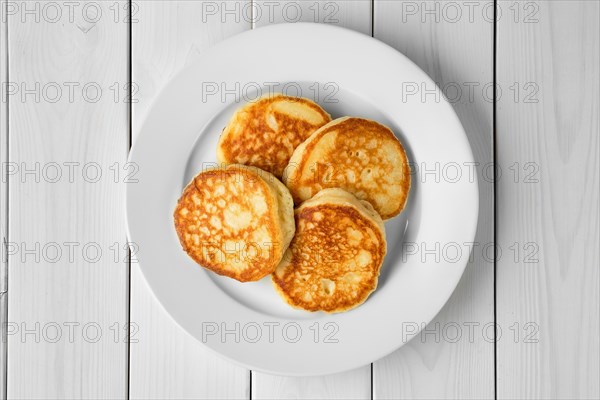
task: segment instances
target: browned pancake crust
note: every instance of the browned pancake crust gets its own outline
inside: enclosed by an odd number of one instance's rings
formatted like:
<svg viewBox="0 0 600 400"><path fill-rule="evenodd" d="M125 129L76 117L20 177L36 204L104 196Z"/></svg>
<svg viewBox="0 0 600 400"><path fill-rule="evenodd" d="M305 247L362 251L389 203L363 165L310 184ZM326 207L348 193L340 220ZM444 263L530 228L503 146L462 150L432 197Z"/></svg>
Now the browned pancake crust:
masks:
<svg viewBox="0 0 600 400"><path fill-rule="evenodd" d="M294 307L310 311L341 312L354 308L363 303L376 288L381 266L385 255L385 239L375 224L353 207L330 204L301 208L295 213L296 227L296 234L281 264L271 276L276 289L287 302ZM365 262L364 254L368 254L371 259Z"/></svg>
<svg viewBox="0 0 600 400"><path fill-rule="evenodd" d="M264 97L238 110L222 134L219 144L220 153L219 155L222 162L243 164L257 167L271 173L281 180L294 149L307 138L317 129L330 121L331 117L323 109L308 99L286 96L278 94L273 96ZM298 103L302 103L322 116L323 120L321 124L312 124L302 119L293 118L290 116L270 109L272 104L284 100L291 100ZM275 131L267 118L271 114L275 119L277 126Z"/></svg>
<svg viewBox="0 0 600 400"><path fill-rule="evenodd" d="M217 273L243 282L259 280L272 272L278 263L284 250L275 244L282 242L281 233L272 213L266 212L260 215L253 210L249 194L254 194L265 198L266 210L277 210L278 206L275 199L271 196L266 183L251 171L229 167L230 168L200 172L185 189L174 212L175 227L182 247L190 257L200 265ZM245 251L246 269L229 268L234 262L233 257L239 257L239 254L219 252L227 241L246 243ZM251 215L251 221L247 227L235 230L227 228L227 222L232 218L228 213L233 207L238 207ZM260 226L274 245L265 245L262 241L257 245L252 235ZM226 182L228 190L216 189Z"/></svg>
<svg viewBox="0 0 600 400"><path fill-rule="evenodd" d="M298 160L295 153L292 158L288 172L284 178L284 182L289 189L296 205L306 200L324 188L341 188L353 194L359 199L369 201L383 219L389 219L397 215L405 208L411 184L410 168L405 150L400 142L391 130L385 126L374 121L360 118L346 117L333 121L317 130L297 151L302 153ZM310 155L323 137L333 131L339 132L333 145L333 151L318 160L315 165L307 165ZM398 163L386 163L375 153L380 149L391 145L400 158ZM390 183L390 176L400 170L400 179ZM355 182L350 182L348 176L350 170L355 178ZM301 191L308 191L311 195L301 195ZM372 174L371 170L379 170L378 175ZM391 187L396 195L390 197ZM363 180L365 172L369 176Z"/></svg>

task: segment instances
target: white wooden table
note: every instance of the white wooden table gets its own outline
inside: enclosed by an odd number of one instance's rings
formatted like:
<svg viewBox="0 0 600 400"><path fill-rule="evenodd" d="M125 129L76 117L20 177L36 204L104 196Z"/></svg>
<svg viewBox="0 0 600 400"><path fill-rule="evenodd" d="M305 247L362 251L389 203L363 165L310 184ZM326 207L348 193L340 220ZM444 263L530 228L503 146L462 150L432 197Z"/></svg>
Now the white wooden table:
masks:
<svg viewBox="0 0 600 400"><path fill-rule="evenodd" d="M0 62L2 85L0 157L2 162L1 226L4 245L0 294L2 327L0 375L3 396L15 399L50 398L149 398L322 399L471 398L477 399L572 398L600 398L600 303L599 212L600 6L597 0L564 1L492 0L458 1L319 0L159 1L2 1ZM124 216L124 189L136 172L127 162L127 152L152 101L177 71L200 58L200 51L236 33L273 23L307 21L337 24L377 37L408 56L437 82L454 106L466 130L478 164L481 210L472 259L453 297L426 330L394 354L362 368L338 375L302 379L266 375L235 366L211 353L175 325L153 297L135 263L129 263Z"/></svg>

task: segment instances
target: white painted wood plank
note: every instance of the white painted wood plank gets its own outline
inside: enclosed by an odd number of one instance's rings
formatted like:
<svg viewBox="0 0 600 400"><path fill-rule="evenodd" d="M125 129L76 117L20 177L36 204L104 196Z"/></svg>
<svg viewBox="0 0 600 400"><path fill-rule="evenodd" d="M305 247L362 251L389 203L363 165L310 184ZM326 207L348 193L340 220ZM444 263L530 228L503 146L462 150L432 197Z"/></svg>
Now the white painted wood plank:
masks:
<svg viewBox="0 0 600 400"><path fill-rule="evenodd" d="M142 275L138 264L132 264L131 274L131 321L140 327L137 342L131 344L130 379L130 397L140 399L159 399L173 398L240 399L249 397L249 371L223 360L178 327L153 296ZM132 72L135 91L133 109L133 136L134 141L148 109L162 88L184 67L197 60L202 50L229 36L250 28L250 18L246 19L240 15L247 2L181 1L137 2L138 8L133 18L132 32Z"/></svg>
<svg viewBox="0 0 600 400"><path fill-rule="evenodd" d="M317 400L328 399L371 399L371 367L368 365L351 371L333 375L297 378L270 375L253 371L252 399L270 399L274 400L285 399L313 399Z"/></svg>
<svg viewBox="0 0 600 400"><path fill-rule="evenodd" d="M10 150L9 192L9 263L8 388L8 397L19 399L52 398L124 398L127 391L127 346L123 328L127 320L127 294L128 274L123 251L115 252L126 243L123 213L124 188L109 167L116 165L122 167L127 155L128 107L110 88L126 83L128 61L128 24L113 17L110 7L123 7L127 1L116 2L54 3L48 8L44 2L11 2L12 9L7 14L9 37L10 113L9 118Z"/></svg>
<svg viewBox="0 0 600 400"><path fill-rule="evenodd" d="M516 85L522 89L517 102L513 99L514 92L509 92L499 100L497 111L497 142L498 160L504 169L510 168L498 183L498 242L502 248L520 244L521 255L515 260L512 252L499 261L497 267L497 318L505 336L498 342L498 398L600 399L600 304L599 209L600 153L599 149L600 69L600 7L598 1L530 1L518 19L504 18L498 22L498 83L503 86Z"/></svg>
<svg viewBox="0 0 600 400"><path fill-rule="evenodd" d="M485 399L494 397L494 351L493 336L486 340L485 323L494 323L493 306L493 289L494 281L493 260L482 251L484 245L493 242L493 185L490 179L483 179L482 173L492 160L492 97L487 95L484 88L493 84L493 17L485 18L481 11L490 10L493 14L493 1L474 2L410 1L396 1L376 0L375 5L375 37L393 46L421 67L441 88L453 105L465 129L476 160L479 183L480 205L478 229L472 258L456 290L446 305L424 332L411 336L409 331L425 321L407 321L407 339L414 338L400 350L374 364L374 397L378 399L423 398L464 398ZM417 97L431 96L420 82L409 82ZM463 166L461 172L466 180L470 166ZM417 172L416 177L421 180L434 178ZM435 166L416 166L422 170L434 170ZM434 249L435 243L419 247ZM460 244L461 251L469 251L469 247ZM431 263L432 255L424 254Z"/></svg>
<svg viewBox="0 0 600 400"><path fill-rule="evenodd" d="M335 1L325 0L285 0L281 1L255 0L252 17L255 27L264 26L275 23L288 23L303 22L326 23L341 26L361 32L368 35L372 34L372 21L371 16L372 0L339 0Z"/></svg>
<svg viewBox="0 0 600 400"><path fill-rule="evenodd" d="M299 378L276 376L253 371L252 399L364 399L371 398L371 366L367 366L345 373L319 377ZM256 2L255 21L255 26L259 27L273 23L314 22L335 24L371 35L371 1L367 0L331 1L322 0L316 1L284 1L272 2L260 0Z"/></svg>
<svg viewBox="0 0 600 400"><path fill-rule="evenodd" d="M7 222L7 194L8 184L3 171L0 171L1 176L0 189L0 232L2 241L2 245L0 265L0 327L7 326L8 309L7 306L7 258L4 243L8 241ZM0 111L0 165L6 165L8 159L7 136L7 120L8 104L5 90L0 94L1 98ZM6 22L8 18L0 18L0 78L3 83L8 81L7 59L8 43L7 31L8 27ZM6 361L7 351L6 329L0 329L0 399L6 399ZM6 15L7 0L1 0L0 5L1 15Z"/></svg>

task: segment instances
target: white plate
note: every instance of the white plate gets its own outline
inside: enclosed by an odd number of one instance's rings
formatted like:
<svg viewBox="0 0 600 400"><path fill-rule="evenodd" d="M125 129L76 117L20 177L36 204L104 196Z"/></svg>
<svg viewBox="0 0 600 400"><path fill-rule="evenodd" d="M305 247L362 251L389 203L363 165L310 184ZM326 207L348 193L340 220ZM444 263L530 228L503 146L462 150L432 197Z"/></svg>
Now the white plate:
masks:
<svg viewBox="0 0 600 400"><path fill-rule="evenodd" d="M436 85L406 57L381 42L355 32L331 26L300 24L274 25L240 34L209 49L198 63L188 68L175 78L158 97L150 111L130 155L130 161L139 165L138 182L127 186L127 215L130 240L137 246L136 257L147 282L162 306L184 330L223 356L254 370L287 375L316 375L339 372L365 365L394 351L414 335L414 327L430 322L448 299L461 277L469 257L468 251L445 257L442 250L448 243L462 245L474 240L478 210L477 181L472 179L439 179L414 173L408 207L400 216L386 223L388 250L377 290L360 308L341 314L309 313L291 309L276 295L268 277L259 282L242 284L213 274L196 265L182 250L173 226L172 213L184 185L203 167L215 162L216 143L222 129L235 109L260 94L274 90L315 99L334 116L353 115L375 119L391 127L401 139L416 170L442 168L446 165L471 165L473 158L465 133L454 111L441 95L403 94L403 89L418 87L432 89ZM437 258L422 251L440 248Z"/></svg>

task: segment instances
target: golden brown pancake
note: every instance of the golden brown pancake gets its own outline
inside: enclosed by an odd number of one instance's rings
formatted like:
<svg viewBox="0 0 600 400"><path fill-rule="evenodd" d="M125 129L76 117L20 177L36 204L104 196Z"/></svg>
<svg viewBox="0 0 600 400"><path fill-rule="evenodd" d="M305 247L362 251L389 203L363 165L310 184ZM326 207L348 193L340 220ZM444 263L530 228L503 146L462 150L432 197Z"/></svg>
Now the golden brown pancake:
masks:
<svg viewBox="0 0 600 400"><path fill-rule="evenodd" d="M174 212L175 227L182 247L190 257L200 265L221 275L227 276L243 282L259 280L273 271L280 261L294 234L293 201L286 187L272 175L254 168L237 165L232 165L222 168L201 172L185 188Z"/></svg>
<svg viewBox="0 0 600 400"><path fill-rule="evenodd" d="M324 311L330 313L347 311L363 303L376 288L380 270L386 251L385 232L382 219L368 202L359 200L351 194L341 189L324 189L311 199L305 202L295 211L296 233L282 261L273 273L272 278L276 290L285 301L293 307L311 311Z"/></svg>
<svg viewBox="0 0 600 400"><path fill-rule="evenodd" d="M217 153L218 160L225 163L236 163L258 167L274 174L277 178L281 178L295 148L313 133L317 129L330 121L330 116L317 104L304 98L285 96L281 94L275 94L262 97L242 107L234 114L229 123L222 133L218 144Z"/></svg>
<svg viewBox="0 0 600 400"><path fill-rule="evenodd" d="M402 145L390 129L374 121L351 117L344 117L332 121L315 132L294 151L283 179L297 204L310 198L324 188L343 188L360 199L370 202L384 220L398 215L406 205L411 182L410 169L405 151Z"/></svg>

